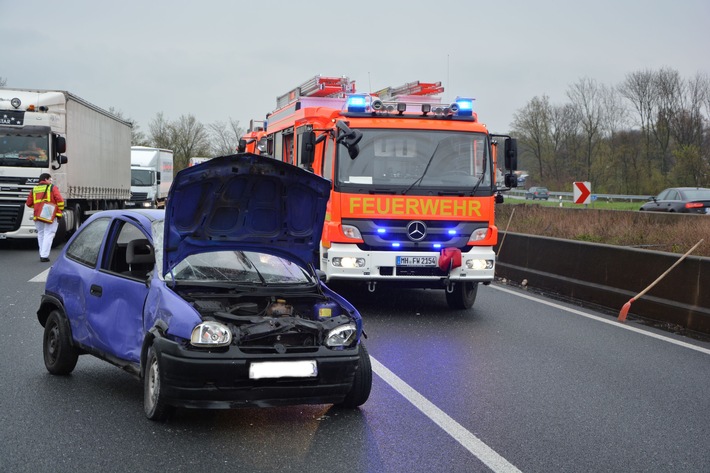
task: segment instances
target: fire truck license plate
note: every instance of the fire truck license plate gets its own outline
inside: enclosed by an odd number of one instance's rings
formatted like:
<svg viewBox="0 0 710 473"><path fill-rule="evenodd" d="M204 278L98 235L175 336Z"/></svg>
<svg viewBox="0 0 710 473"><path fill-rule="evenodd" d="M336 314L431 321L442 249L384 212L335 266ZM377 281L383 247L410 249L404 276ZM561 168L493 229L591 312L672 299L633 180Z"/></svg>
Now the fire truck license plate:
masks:
<svg viewBox="0 0 710 473"><path fill-rule="evenodd" d="M437 256L397 256L396 261L397 266L437 266Z"/></svg>

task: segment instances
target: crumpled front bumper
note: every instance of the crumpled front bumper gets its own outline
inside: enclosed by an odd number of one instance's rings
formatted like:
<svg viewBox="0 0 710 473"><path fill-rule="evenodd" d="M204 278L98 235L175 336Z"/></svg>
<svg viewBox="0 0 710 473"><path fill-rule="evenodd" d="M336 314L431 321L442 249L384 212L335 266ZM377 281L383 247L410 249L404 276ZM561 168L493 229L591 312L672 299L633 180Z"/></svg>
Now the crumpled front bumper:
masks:
<svg viewBox="0 0 710 473"><path fill-rule="evenodd" d="M161 376L161 391L167 402L178 407L205 408L263 407L284 405L340 403L351 389L359 358L359 348L338 351L320 347L315 352L304 354L248 354L233 346L225 351L210 351L189 349L173 341L163 338L156 338L153 345L159 360ZM318 376L311 378L297 378L249 379L249 368L251 363L269 361L292 361L297 360L315 360L318 368Z"/></svg>

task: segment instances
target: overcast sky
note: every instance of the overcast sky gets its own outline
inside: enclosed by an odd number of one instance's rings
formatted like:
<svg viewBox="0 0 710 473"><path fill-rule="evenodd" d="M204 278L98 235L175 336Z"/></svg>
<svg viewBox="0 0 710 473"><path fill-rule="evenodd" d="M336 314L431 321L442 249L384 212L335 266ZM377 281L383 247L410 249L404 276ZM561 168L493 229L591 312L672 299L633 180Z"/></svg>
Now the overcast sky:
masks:
<svg viewBox="0 0 710 473"><path fill-rule="evenodd" d="M422 1L354 0L339 1L125 0L110 2L91 0L0 0L0 76L8 81L6 87L67 90L103 108L114 108L137 122L143 133L159 111L170 121L191 113L204 124L235 119L246 129L250 119L261 119L276 106L276 98L316 75L345 76L356 81L358 91L366 92L417 80L443 82L447 102L459 95L475 97L479 118L494 132L508 132L515 112L536 96L548 95L553 103L564 103L569 86L586 77L607 85L619 85L630 72L674 68L687 80L699 72L710 74L710 0L617 0L589 2L538 0L495 1L455 0Z"/></svg>

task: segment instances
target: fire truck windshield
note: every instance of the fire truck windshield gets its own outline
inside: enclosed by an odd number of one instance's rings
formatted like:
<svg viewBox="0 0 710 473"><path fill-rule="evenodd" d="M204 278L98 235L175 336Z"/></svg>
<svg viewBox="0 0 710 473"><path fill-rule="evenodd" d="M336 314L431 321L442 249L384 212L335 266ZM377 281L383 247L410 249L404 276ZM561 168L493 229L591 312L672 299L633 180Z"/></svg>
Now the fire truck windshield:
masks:
<svg viewBox="0 0 710 473"><path fill-rule="evenodd" d="M339 154L337 176L337 184L342 187L362 189L362 193L379 188L403 191L410 188L430 191L434 189L440 191L470 191L474 188L490 189L492 164L490 162L489 144L486 135L482 133L416 130L360 129L363 133L363 137L359 144L359 155L351 160L344 146L339 146Z"/></svg>

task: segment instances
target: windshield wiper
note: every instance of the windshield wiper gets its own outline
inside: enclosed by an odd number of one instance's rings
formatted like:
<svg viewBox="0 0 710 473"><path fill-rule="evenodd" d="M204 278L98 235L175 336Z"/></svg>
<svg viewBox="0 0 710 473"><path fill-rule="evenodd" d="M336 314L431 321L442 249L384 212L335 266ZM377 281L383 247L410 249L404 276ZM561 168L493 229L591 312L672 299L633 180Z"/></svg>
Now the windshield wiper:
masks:
<svg viewBox="0 0 710 473"><path fill-rule="evenodd" d="M414 186L422 181L428 170L439 147L441 143L441 140L436 146L430 158L429 159L422 175L410 185L407 189L402 192L403 195L406 195Z"/></svg>

